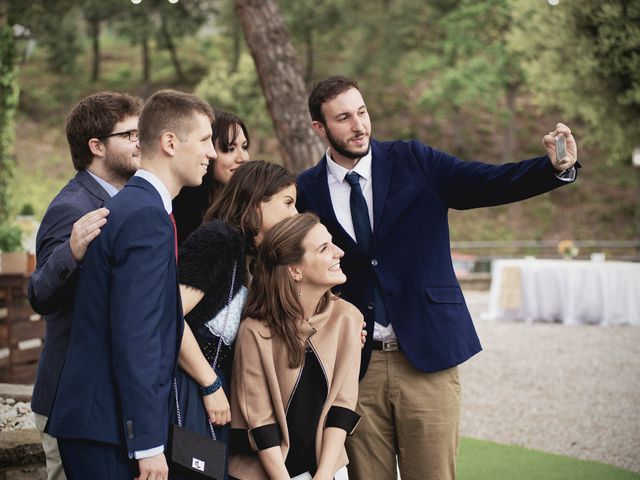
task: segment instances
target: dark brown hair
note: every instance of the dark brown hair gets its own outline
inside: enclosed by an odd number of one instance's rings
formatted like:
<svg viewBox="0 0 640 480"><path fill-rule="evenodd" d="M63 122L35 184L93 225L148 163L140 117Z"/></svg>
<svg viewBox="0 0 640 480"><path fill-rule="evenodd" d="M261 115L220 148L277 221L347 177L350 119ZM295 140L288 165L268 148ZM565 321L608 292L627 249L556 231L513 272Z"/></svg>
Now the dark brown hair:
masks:
<svg viewBox="0 0 640 480"><path fill-rule="evenodd" d="M286 187L296 184L295 177L287 171L284 167L263 161L250 161L242 164L235 171L228 184L224 186L214 203L207 211L204 217L204 222L208 222L214 219L220 219L241 230L245 238L255 236L258 232L262 223L259 207L261 202L265 202Z"/></svg>
<svg viewBox="0 0 640 480"><path fill-rule="evenodd" d="M247 128L241 119L231 112L219 110L215 110L215 120L212 126L212 140L217 151L227 153L231 144L235 142L241 129L247 141L247 148L250 144L250 138ZM208 192L209 205L212 205L224 185L215 179L213 173L215 160L213 160L208 170L207 174L210 184L207 188Z"/></svg>
<svg viewBox="0 0 640 480"><path fill-rule="evenodd" d="M92 138L103 138L111 133L115 125L129 117L138 116L142 107L142 98L123 93L108 91L102 91L89 96L81 100L73 107L66 120L66 134L74 167L77 170L84 170L92 163L93 155L88 145L88 141Z"/></svg>
<svg viewBox="0 0 640 480"><path fill-rule="evenodd" d="M312 228L320 223L319 219L315 214L303 213L279 222L267 232L259 247L250 288L243 316L266 321L273 333L281 338L287 350L290 368L296 368L302 364L304 352L298 333L298 322L304 319L304 310L300 302L297 285L289 271L288 266L301 263L304 253L303 240ZM329 289L321 299L316 309L316 314L325 310L332 296Z"/></svg>
<svg viewBox="0 0 640 480"><path fill-rule="evenodd" d="M140 114L139 123L139 140L142 153L155 150L157 141L164 133L169 131L175 133L181 140L185 139L194 123L196 114L201 114L207 116L211 124L214 120L214 112L207 102L195 95L168 89L157 92L147 99Z"/></svg>
<svg viewBox="0 0 640 480"><path fill-rule="evenodd" d="M308 101L309 112L312 120L320 122L326 126L326 122L321 109L323 104L344 92L352 88L359 89L357 81L348 77L340 75L335 75L314 83Z"/></svg>

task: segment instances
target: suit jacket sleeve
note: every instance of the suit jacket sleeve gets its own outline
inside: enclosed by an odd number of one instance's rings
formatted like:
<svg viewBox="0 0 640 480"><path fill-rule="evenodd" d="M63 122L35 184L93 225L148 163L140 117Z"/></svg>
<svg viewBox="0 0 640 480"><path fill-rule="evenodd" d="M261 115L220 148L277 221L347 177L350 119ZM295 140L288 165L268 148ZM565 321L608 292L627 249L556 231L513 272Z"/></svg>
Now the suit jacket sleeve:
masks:
<svg viewBox="0 0 640 480"><path fill-rule="evenodd" d="M163 417L166 413L167 398L162 398L159 392L159 381L166 377L170 378L166 371L173 366L173 358L169 358L163 351L162 326L168 315L175 319L176 312L165 312L166 294L178 288L175 270L169 267L175 261L173 230L165 211L155 207L148 207L135 211L124 223L113 242L112 263L112 283L110 313L113 370L121 404L123 421L136 433L133 438L126 438L128 452L134 452L163 445L166 432L162 431Z"/></svg>
<svg viewBox="0 0 640 480"><path fill-rule="evenodd" d="M422 163L425 173L443 201L448 207L456 209L466 209L498 205L519 201L544 193L569 183L558 178L548 156L538 157L518 162L498 165L469 161L462 161L457 158L415 141L411 145L412 150Z"/></svg>
<svg viewBox="0 0 640 480"><path fill-rule="evenodd" d="M82 211L71 203L63 203L50 208L46 213L42 221L37 237L37 266L31 277L28 292L28 298L33 309L40 314L45 315L70 306L73 302L78 263L73 259L69 241L73 225L83 215Z"/></svg>

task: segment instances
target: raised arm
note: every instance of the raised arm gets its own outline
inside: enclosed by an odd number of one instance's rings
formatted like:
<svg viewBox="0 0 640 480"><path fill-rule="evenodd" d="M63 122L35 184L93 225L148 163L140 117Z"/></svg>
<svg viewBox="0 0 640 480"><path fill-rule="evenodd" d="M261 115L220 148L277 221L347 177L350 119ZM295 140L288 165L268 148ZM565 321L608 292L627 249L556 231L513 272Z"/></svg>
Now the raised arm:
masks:
<svg viewBox="0 0 640 480"><path fill-rule="evenodd" d="M545 135L542 142L547 155L517 162L498 165L471 161L464 161L417 142L411 142L411 151L422 167L422 172L447 206L456 209L466 209L498 205L519 201L547 192L575 180L577 164L577 146L569 128L562 124L557 124L556 129ZM555 138L558 134L566 137L567 156L558 162L555 155Z"/></svg>

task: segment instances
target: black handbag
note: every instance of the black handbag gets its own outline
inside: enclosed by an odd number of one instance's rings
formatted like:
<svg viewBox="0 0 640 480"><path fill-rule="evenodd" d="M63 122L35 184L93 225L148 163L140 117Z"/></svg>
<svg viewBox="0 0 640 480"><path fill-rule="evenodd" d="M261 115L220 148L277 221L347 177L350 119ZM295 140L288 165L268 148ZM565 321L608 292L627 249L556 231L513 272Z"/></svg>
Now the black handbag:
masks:
<svg viewBox="0 0 640 480"><path fill-rule="evenodd" d="M224 480L227 447L225 443L192 431L178 425L172 424L169 439L169 458L172 474L180 475L182 478L198 480L208 479L217 480Z"/></svg>
<svg viewBox="0 0 640 480"><path fill-rule="evenodd" d="M171 424L169 435L168 449L172 475L177 474L187 479L200 480L208 479L215 480L223 480L225 475L227 454L227 445L223 442L217 440L215 434L212 423L208 420L211 437L205 436L182 427L182 421L179 404L176 378L173 378L173 389L176 405L177 425ZM222 334L226 331L235 282L237 266L237 261L233 269L231 285L227 303L227 310L223 327ZM212 367L217 364L222 341L221 334Z"/></svg>

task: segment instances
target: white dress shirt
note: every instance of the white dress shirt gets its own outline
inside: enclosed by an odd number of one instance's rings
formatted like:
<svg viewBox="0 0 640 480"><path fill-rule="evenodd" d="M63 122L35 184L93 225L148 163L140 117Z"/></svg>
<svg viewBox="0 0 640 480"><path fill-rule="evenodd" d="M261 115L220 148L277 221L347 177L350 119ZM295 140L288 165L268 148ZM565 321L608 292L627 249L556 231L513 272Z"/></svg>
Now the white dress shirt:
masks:
<svg viewBox="0 0 640 480"><path fill-rule="evenodd" d="M360 176L359 181L367 206L372 232L374 227L373 210L372 167L372 153L370 148L368 153L360 159L352 170L348 170L338 164L331 158L330 151L326 151L327 163L327 177L332 206L338 221L343 228L355 241L356 239L351 215L350 202L351 187L345 178L348 173L355 172ZM396 339L392 325L384 326L376 322L374 325L373 340L386 341Z"/></svg>

